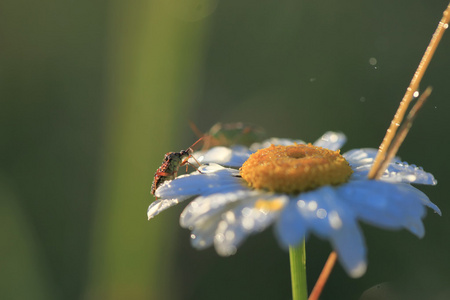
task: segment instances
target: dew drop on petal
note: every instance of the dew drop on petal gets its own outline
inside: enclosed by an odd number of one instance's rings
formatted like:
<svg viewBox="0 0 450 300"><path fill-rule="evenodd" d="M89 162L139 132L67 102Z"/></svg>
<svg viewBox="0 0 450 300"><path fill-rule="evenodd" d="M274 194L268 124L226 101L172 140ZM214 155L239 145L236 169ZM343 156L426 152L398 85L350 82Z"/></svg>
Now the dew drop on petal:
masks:
<svg viewBox="0 0 450 300"><path fill-rule="evenodd" d="M233 231L229 230L227 231L226 231L225 235L225 239L229 241L234 239L235 237L235 233Z"/></svg>
<svg viewBox="0 0 450 300"><path fill-rule="evenodd" d="M248 207L246 207L242 210L242 214L244 217L248 217L251 213L252 210Z"/></svg>
<svg viewBox="0 0 450 300"><path fill-rule="evenodd" d="M358 278L365 274L367 268L367 264L366 263L362 261L356 267L350 271L350 275L354 278Z"/></svg>
<svg viewBox="0 0 450 300"><path fill-rule="evenodd" d="M313 211L317 209L318 205L316 201L312 201L308 203L308 209L311 211Z"/></svg>
<svg viewBox="0 0 450 300"><path fill-rule="evenodd" d="M342 226L342 221L339 215L336 211L331 211L329 214L329 222L331 227L336 230L340 229Z"/></svg>
<svg viewBox="0 0 450 300"><path fill-rule="evenodd" d="M321 208L317 210L316 214L318 218L322 219L326 218L327 214L327 211L325 209Z"/></svg>
<svg viewBox="0 0 450 300"><path fill-rule="evenodd" d="M221 250L220 254L226 256L234 255L237 251L237 248L234 246L229 246L224 249L221 249Z"/></svg>
<svg viewBox="0 0 450 300"><path fill-rule="evenodd" d="M406 175L406 179L411 182L414 182L417 178L417 176L412 174L407 176Z"/></svg>
<svg viewBox="0 0 450 300"><path fill-rule="evenodd" d="M219 234L216 234L214 238L216 242L223 242L225 240L225 236L221 233L217 233Z"/></svg>
<svg viewBox="0 0 450 300"><path fill-rule="evenodd" d="M235 212L229 211L224 214L224 219L229 223L234 223L236 221L236 217L234 213Z"/></svg>
<svg viewBox="0 0 450 300"><path fill-rule="evenodd" d="M329 141L333 143L337 142L339 140L339 136L336 134L331 134L329 137Z"/></svg>
<svg viewBox="0 0 450 300"><path fill-rule="evenodd" d="M255 224L254 220L250 218L244 218L242 222L242 226L248 231L250 231L254 228Z"/></svg>

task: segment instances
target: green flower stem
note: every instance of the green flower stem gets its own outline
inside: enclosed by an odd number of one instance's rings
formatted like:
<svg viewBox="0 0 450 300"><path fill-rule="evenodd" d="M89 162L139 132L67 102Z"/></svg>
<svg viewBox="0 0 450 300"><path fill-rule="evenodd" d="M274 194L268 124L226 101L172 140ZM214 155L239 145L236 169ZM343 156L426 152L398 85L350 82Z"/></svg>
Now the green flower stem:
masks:
<svg viewBox="0 0 450 300"><path fill-rule="evenodd" d="M307 294L306 271L305 241L303 239L303 242L296 246L290 246L289 248L290 262L291 272L292 292L293 300L307 300L308 298Z"/></svg>

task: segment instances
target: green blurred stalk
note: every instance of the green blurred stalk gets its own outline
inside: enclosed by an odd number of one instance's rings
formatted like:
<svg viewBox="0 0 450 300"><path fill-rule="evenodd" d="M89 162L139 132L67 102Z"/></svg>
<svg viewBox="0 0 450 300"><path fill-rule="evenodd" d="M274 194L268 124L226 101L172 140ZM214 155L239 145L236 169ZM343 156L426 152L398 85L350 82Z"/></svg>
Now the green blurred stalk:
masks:
<svg viewBox="0 0 450 300"><path fill-rule="evenodd" d="M178 221L177 217L168 218L170 214L148 222L146 218L146 210L153 198L150 194L150 188L154 173L166 152L171 151L169 142L184 133L173 134L186 126L178 126L176 119L187 110L192 92L192 86L196 86L206 26L206 21L188 22L175 1L123 1L117 0L112 2L109 42L108 71L108 92L109 96L106 129L105 153L100 192L96 214L89 274L86 295L86 299L177 299L176 291L171 284L172 269L171 244Z"/></svg>
<svg viewBox="0 0 450 300"><path fill-rule="evenodd" d="M289 249L290 262L291 272L292 294L293 300L307 300L308 296L307 295L306 268L305 240L297 246L290 246Z"/></svg>
<svg viewBox="0 0 450 300"><path fill-rule="evenodd" d="M56 299L61 296L61 291L52 280L48 265L44 264L42 247L42 243L37 237L33 223L26 215L8 181L0 171L0 235L1 239L0 246L0 291L1 299L33 299L37 300Z"/></svg>

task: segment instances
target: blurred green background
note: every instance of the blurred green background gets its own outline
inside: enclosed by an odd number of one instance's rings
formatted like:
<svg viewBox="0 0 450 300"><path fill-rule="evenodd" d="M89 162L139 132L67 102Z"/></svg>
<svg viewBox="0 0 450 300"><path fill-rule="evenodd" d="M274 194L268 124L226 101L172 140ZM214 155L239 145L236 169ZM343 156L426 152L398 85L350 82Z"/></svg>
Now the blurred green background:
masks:
<svg viewBox="0 0 450 300"><path fill-rule="evenodd" d="M204 132L217 122L250 122L264 127L271 136L297 138L312 142L327 130L343 131L349 137L343 151L358 147L378 147L447 3L443 0L314 1L308 0L253 1L219 0L57 1L2 0L0 6L0 227L0 299L287 299L291 298L288 253L279 248L271 230L249 238L234 257L220 258L213 250L197 251L189 246L189 231L178 228L178 217L183 205L167 211L150 222L146 221L146 211L153 198L150 194L152 178L165 153L187 148L197 138L187 125L190 119ZM433 86L433 93L399 152L403 160L420 165L435 175L439 182L438 186L421 188L443 211L442 217L429 213L425 220L427 234L421 241L407 231L392 232L362 225L368 246L369 266L366 275L359 279L350 279L338 264L325 289L322 299L357 299L368 288L385 281L396 285L406 299L450 299L450 235L449 202L450 162L445 156L449 151L450 74L450 33L446 34L420 87ZM312 287L330 251L329 243L311 237L307 243L308 284Z"/></svg>

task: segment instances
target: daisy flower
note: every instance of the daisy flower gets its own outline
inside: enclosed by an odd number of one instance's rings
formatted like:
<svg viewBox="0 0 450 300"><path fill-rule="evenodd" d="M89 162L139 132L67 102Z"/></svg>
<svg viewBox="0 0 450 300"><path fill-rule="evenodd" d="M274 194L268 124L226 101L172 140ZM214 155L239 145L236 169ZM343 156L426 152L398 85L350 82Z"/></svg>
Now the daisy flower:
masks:
<svg viewBox="0 0 450 300"><path fill-rule="evenodd" d="M164 210L187 199L192 199L180 216L180 225L191 230L191 243L195 248L202 249L214 245L218 254L225 256L234 254L239 246L249 235L260 232L273 224L276 237L283 248L299 245L311 233L330 242L336 252L343 267L350 276L357 277L364 275L367 266L365 241L358 222L362 221L378 227L392 230L405 228L420 238L426 233L422 222L428 206L440 215L440 209L429 200L426 195L410 184L437 184L432 174L425 172L422 168L402 162L395 157L379 180L369 180L367 176L378 150L365 148L351 150L341 155L339 150L346 140L342 133L327 132L313 144L307 144L303 141L273 138L250 146L217 147L194 154L202 164L198 171L165 182L154 192L158 199L148 207L148 219L152 218Z"/></svg>

